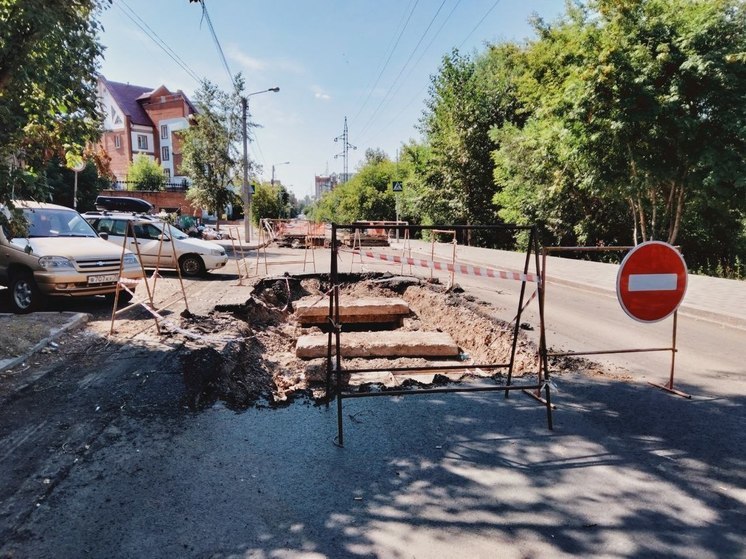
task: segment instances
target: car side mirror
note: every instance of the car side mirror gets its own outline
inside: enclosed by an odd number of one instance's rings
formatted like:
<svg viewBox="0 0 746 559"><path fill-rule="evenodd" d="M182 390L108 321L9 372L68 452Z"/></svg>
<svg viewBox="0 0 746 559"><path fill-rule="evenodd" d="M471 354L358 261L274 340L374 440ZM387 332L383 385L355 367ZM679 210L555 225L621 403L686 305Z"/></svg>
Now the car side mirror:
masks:
<svg viewBox="0 0 746 559"><path fill-rule="evenodd" d="M100 232L98 236L104 240L108 240L109 236L108 232Z"/></svg>
<svg viewBox="0 0 746 559"><path fill-rule="evenodd" d="M170 238L166 235L161 234L158 238L159 238L160 241L169 242L170 242Z"/></svg>

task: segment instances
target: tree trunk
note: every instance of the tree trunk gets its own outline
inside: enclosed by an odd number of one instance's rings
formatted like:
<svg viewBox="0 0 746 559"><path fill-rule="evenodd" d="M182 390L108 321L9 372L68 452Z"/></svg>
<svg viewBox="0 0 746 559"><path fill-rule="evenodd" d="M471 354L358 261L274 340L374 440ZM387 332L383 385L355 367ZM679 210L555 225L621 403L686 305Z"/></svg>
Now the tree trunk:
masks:
<svg viewBox="0 0 746 559"><path fill-rule="evenodd" d="M632 214L633 222L633 233L632 244L636 246L638 243L638 226L637 213L634 201L631 196L628 200Z"/></svg>
<svg viewBox="0 0 746 559"><path fill-rule="evenodd" d="M638 213L640 225L640 232L642 241L644 242L648 240L647 227L645 212L642 200L638 195L637 199Z"/></svg>
<svg viewBox="0 0 746 559"><path fill-rule="evenodd" d="M683 215L685 196L685 190L683 184L678 187L678 193L675 210L675 215L672 221L673 225L670 232L668 240L669 244L675 244Z"/></svg>

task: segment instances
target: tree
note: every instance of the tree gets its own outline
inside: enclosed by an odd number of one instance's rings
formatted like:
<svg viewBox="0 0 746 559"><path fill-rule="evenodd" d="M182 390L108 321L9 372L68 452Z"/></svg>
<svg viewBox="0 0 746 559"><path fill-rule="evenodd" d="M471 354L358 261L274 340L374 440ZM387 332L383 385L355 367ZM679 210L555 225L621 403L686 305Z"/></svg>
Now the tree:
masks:
<svg viewBox="0 0 746 559"><path fill-rule="evenodd" d="M130 165L127 174L128 190L161 191L165 186L166 180L164 172L158 162L143 154L137 154Z"/></svg>
<svg viewBox="0 0 746 559"><path fill-rule="evenodd" d="M240 98L245 84L239 74L234 81L236 89L230 94L221 90L215 85L206 80L202 82L196 94L195 101L197 112L191 126L182 133L183 145L182 149L183 157L182 169L191 179L192 183L187 193L187 198L195 204L205 208L219 217L229 203L235 199L232 181L238 174L239 158L237 148L242 132L240 108L241 104Z"/></svg>
<svg viewBox="0 0 746 559"><path fill-rule="evenodd" d="M254 193L252 197L252 211L254 215L255 223L257 223L262 219L278 219L284 217L283 192L288 192L280 185L272 185L268 182L264 182L256 185Z"/></svg>
<svg viewBox="0 0 746 559"><path fill-rule="evenodd" d="M98 137L100 117L96 96L96 76L102 48L97 36L100 30L99 15L110 0L0 0L0 129L0 203L9 201L12 191L18 197L32 196L44 200L49 189L41 176L47 163L57 152L48 150L45 141L50 138L55 145L63 145L66 151L81 155L85 145Z"/></svg>
<svg viewBox="0 0 746 559"><path fill-rule="evenodd" d="M529 114L526 126L495 129L494 138L501 143L494 156L497 164L496 181L508 185L495 199L513 214L535 215L553 230L555 239L575 236L580 241L613 243L621 239L620 228L626 227L626 242L655 239L676 243L681 237L686 254L697 254L706 242L705 253L731 261L743 247L743 220L746 213L746 107L742 101L746 83L746 5L736 0L600 0L570 9L563 19L549 26L537 21L538 40L526 49L526 71L518 81L519 97Z"/></svg>
<svg viewBox="0 0 746 559"><path fill-rule="evenodd" d="M427 202L429 219L434 222L461 224L494 224L497 220L497 210L492 199L495 191L491 153L495 146L489 132L492 127L507 122L519 122L518 104L515 97L513 77L516 73L517 47L510 45L490 47L486 53L472 58L455 51L445 57L437 74L433 76L426 111L421 120L420 126L430 150L429 157L430 164L424 181L427 188L424 193Z"/></svg>
<svg viewBox="0 0 746 559"><path fill-rule="evenodd" d="M391 187L392 180L397 177L397 168L395 163L391 162L382 150L367 150L365 160L351 179L323 196L309 213L314 221L335 221L339 223L349 223L359 220L393 220L395 216L395 200Z"/></svg>

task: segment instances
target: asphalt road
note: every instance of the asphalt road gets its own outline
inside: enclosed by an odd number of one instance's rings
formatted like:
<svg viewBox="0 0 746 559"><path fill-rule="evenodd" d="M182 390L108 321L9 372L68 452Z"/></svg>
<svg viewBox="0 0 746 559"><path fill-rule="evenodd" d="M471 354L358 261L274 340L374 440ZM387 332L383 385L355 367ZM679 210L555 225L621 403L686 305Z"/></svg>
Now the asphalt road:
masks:
<svg viewBox="0 0 746 559"><path fill-rule="evenodd" d="M381 557L622 557L741 558L746 552L746 418L743 393L744 355L732 342L743 338L743 332L726 327L703 334L703 321L680 319L677 385L693 394L691 401L648 387L642 380L667 376L666 358L650 367L641 359L658 359L642 353L623 357L633 364L628 381L612 375L585 376L570 372L557 377L555 429L547 431L544 408L517 393L507 401L499 394L456 394L345 401L346 448L335 447L336 411L298 401L282 409L253 408L238 414L219 405L197 413L183 406L184 387L178 371L179 343L176 338L157 343L95 343L57 360L48 356L19 374L34 374L37 380L2 400L0 419L0 557L248 557L252 558ZM670 342L670 330L621 333L623 325L603 317L617 302L574 289L548 302L549 342L554 347L609 347ZM189 284L197 310L245 295L232 276ZM487 286L462 279L458 283L481 298L493 298L499 314L514 315L511 288ZM301 269L302 251L270 251L270 273ZM317 251L317 271L327 268L328 252Z"/></svg>

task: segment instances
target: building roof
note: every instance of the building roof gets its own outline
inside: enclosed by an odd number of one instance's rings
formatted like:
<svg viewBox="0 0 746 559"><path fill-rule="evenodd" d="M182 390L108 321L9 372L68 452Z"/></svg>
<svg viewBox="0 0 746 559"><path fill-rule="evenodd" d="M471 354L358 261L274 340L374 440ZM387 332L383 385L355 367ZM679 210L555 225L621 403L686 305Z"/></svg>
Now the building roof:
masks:
<svg viewBox="0 0 746 559"><path fill-rule="evenodd" d="M115 82L107 80L104 76L100 76L100 78L124 114L129 117L132 123L141 125L152 126L152 122L138 101L138 99L145 94L153 91L153 87L147 87Z"/></svg>
<svg viewBox="0 0 746 559"><path fill-rule="evenodd" d="M124 114L129 117L132 124L136 124L148 126L153 126L153 122L149 117L145 109L143 104L147 104L154 97L160 95L177 96L182 98L188 107L187 114L192 113L197 113L196 109L187 96L179 89L175 94L171 92L163 85L155 89L150 87L140 86L110 81L106 79L103 75L99 75L100 79Z"/></svg>

